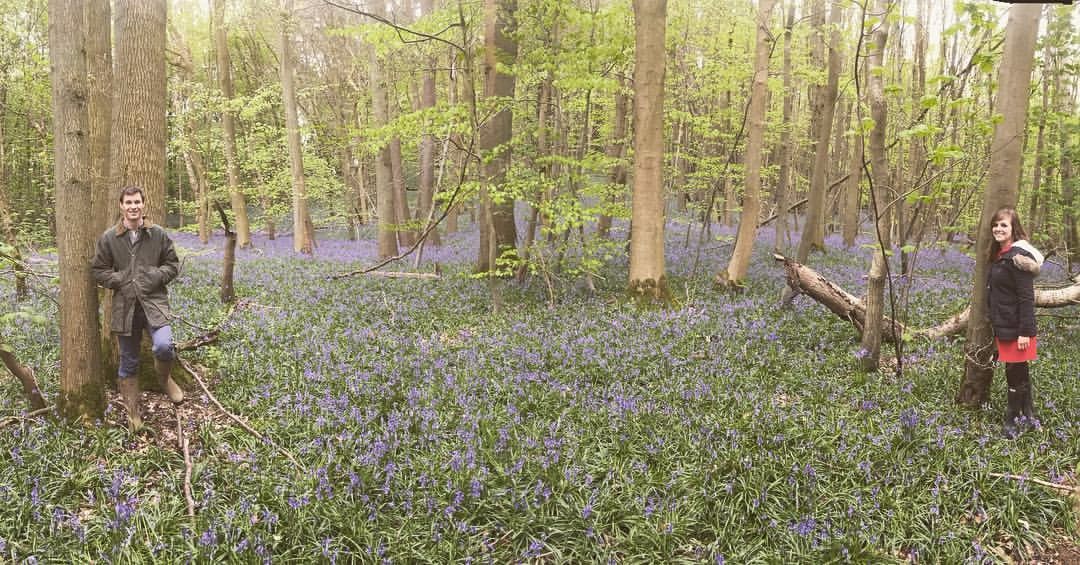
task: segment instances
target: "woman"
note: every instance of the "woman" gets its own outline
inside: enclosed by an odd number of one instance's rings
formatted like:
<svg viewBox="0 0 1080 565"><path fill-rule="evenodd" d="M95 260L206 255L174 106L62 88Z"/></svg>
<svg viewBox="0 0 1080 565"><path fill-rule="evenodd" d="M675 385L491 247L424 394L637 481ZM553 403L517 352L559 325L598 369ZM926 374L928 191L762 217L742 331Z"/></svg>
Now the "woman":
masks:
<svg viewBox="0 0 1080 565"><path fill-rule="evenodd" d="M1027 236L1014 209L1002 208L994 214L991 225L993 239L988 256L990 265L988 284L989 315L994 334L998 360L1005 363L1008 391L1008 398L1003 430L1006 437L1015 437L1020 433L1022 424L1034 423L1030 377L1028 362L1037 357L1037 335L1035 321L1034 282L1044 258L1041 253L1025 240Z"/></svg>

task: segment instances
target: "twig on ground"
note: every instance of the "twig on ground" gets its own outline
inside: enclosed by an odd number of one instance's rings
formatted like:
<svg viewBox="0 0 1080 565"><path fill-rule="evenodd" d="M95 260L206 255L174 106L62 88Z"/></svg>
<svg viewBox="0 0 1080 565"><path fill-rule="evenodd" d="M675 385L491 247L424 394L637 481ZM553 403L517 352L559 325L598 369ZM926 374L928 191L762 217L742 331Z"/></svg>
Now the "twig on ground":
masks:
<svg viewBox="0 0 1080 565"><path fill-rule="evenodd" d="M434 279L440 279L441 275L437 273L398 272L394 271L371 271L373 272L361 273L368 276L375 276L387 278L411 278Z"/></svg>
<svg viewBox="0 0 1080 565"><path fill-rule="evenodd" d="M1024 482L1031 482L1039 485L1072 493L1076 495L1080 495L1080 487L1062 484L1053 483L1035 478L1005 473L988 473L990 477L1009 479Z"/></svg>
<svg viewBox="0 0 1080 565"><path fill-rule="evenodd" d="M32 411L20 416L10 416L0 421L0 428L20 422L29 420L37 416L45 414L53 410L54 406L51 405Z"/></svg>
<svg viewBox="0 0 1080 565"><path fill-rule="evenodd" d="M183 486L187 509L187 515L191 518L195 518L195 505L193 496L191 483L192 471L192 461L190 453L188 440L183 430L181 410L179 407L175 407L177 423L177 431L178 445L183 455L185 468L183 478Z"/></svg>
<svg viewBox="0 0 1080 565"><path fill-rule="evenodd" d="M258 439L270 445L283 454L291 462L303 471L304 468L289 451L277 445L269 438L256 431L241 418L227 410L216 398L211 392L203 380L195 370L191 367L189 363L182 358L178 358L181 365L193 378L207 396L210 401L223 413L236 423L243 429Z"/></svg>

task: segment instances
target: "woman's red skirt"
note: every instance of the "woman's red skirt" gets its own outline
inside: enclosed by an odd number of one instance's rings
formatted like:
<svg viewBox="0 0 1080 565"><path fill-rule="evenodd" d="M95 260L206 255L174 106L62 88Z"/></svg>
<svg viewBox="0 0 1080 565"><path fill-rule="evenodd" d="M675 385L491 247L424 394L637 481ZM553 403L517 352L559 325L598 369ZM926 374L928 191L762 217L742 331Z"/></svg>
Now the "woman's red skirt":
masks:
<svg viewBox="0 0 1080 565"><path fill-rule="evenodd" d="M1017 340L1002 340L995 337L995 341L997 348L999 361L1010 363L1023 362L1035 360L1037 356L1037 337L1034 336L1030 338L1028 347L1024 350L1018 349Z"/></svg>

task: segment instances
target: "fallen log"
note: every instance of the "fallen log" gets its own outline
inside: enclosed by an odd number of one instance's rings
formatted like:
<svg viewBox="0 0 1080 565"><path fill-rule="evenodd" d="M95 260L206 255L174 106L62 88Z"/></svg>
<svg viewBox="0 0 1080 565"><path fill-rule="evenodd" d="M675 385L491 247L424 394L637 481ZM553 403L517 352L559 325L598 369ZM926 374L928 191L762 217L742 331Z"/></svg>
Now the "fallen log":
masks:
<svg viewBox="0 0 1080 565"><path fill-rule="evenodd" d="M788 285L795 294L804 294L826 307L840 318L849 321L860 335L865 324L865 306L862 300L852 295L811 268L778 254L774 254L774 259L783 264ZM936 339L965 332L970 311L970 306L938 325L928 328L909 328L886 317L884 321L883 338L886 342L894 342L897 335L931 339ZM1036 287L1035 292L1036 307L1055 308L1080 304L1080 275L1070 279L1070 284L1056 288Z"/></svg>

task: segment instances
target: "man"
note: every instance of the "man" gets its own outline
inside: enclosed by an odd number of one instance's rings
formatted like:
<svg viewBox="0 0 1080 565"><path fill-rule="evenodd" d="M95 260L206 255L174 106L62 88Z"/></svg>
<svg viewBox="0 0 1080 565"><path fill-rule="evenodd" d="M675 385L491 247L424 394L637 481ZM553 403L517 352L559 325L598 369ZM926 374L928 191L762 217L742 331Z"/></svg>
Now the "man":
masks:
<svg viewBox="0 0 1080 565"><path fill-rule="evenodd" d="M113 290L110 330L117 336L120 352L118 387L128 414L130 428L137 431L142 425L139 409L140 393L137 375L140 343L143 330L151 336L155 366L161 387L173 403L183 402L184 393L171 378L171 370L176 356L170 324L171 315L166 287L178 274L179 263L172 241L163 229L144 219L144 191L138 186L128 186L120 192L121 221L102 234L97 243L96 253L92 263L93 276L99 285Z"/></svg>

